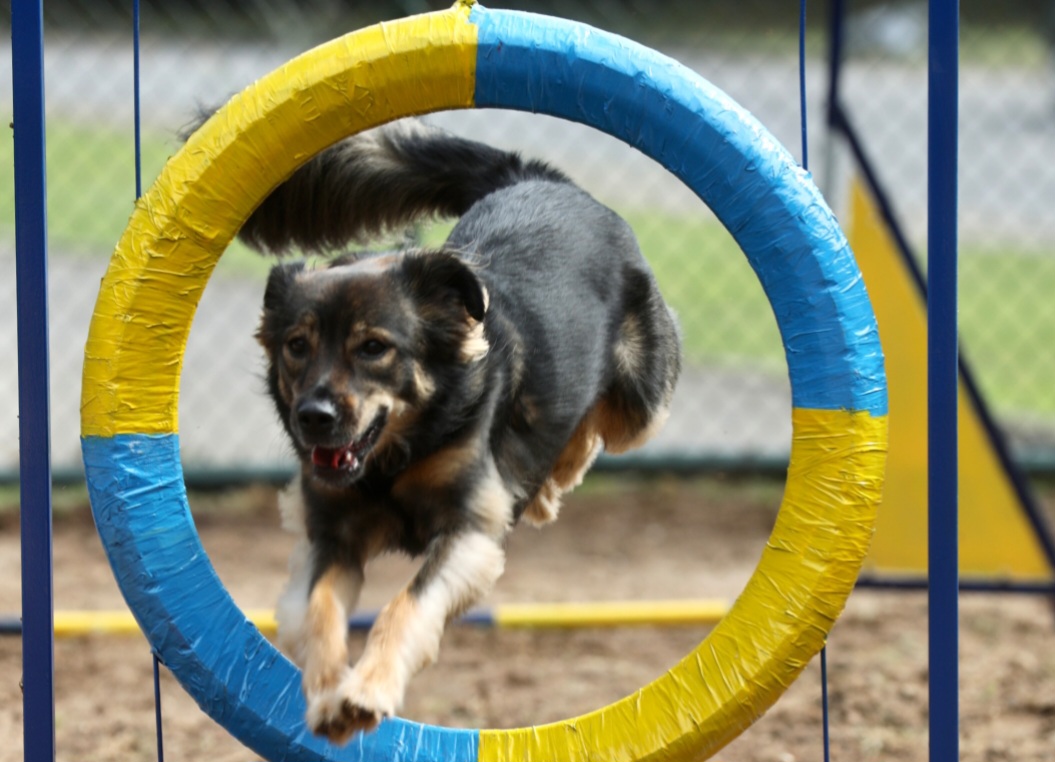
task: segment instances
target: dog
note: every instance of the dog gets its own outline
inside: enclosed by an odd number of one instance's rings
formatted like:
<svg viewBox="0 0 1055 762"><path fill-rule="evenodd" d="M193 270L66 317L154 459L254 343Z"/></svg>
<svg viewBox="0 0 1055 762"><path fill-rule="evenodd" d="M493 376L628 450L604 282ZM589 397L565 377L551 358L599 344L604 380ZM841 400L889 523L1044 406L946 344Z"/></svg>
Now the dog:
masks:
<svg viewBox="0 0 1055 762"><path fill-rule="evenodd" d="M240 229L239 238L264 253L340 254L321 265L283 261L269 273L257 337L266 354L267 387L300 464L299 476L281 500L285 525L299 535L277 611L279 646L302 668L307 724L314 733L341 744L399 710L412 675L436 659L444 626L488 593L504 569L504 538L521 519L539 526L556 519L562 494L577 486L602 449L617 454L645 443L665 422L681 365L679 329L627 223L552 166L405 119L344 139L310 160L268 196ZM418 572L379 613L357 662L350 666L346 623L357 602L368 560L391 551L423 558ZM366 243L438 216L458 219L443 246L348 252L351 243Z"/></svg>

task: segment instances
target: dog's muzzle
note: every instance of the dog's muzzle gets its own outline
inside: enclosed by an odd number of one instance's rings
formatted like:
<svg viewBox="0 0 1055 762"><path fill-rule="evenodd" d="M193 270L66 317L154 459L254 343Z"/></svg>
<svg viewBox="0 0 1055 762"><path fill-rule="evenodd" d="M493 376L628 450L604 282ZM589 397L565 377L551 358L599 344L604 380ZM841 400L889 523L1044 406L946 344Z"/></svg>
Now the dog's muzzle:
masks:
<svg viewBox="0 0 1055 762"><path fill-rule="evenodd" d="M302 401L296 408L296 422L303 441L311 447L311 459L315 475L329 481L347 481L358 476L368 455L378 440L387 419L387 410L380 411L362 433L354 439L338 444L342 435L340 415L336 405L327 398L312 398Z"/></svg>
<svg viewBox="0 0 1055 762"><path fill-rule="evenodd" d="M332 440L338 426L339 416L336 404L330 399L323 397L311 397L301 401L298 405L295 412L297 426L303 440L307 442L326 442Z"/></svg>

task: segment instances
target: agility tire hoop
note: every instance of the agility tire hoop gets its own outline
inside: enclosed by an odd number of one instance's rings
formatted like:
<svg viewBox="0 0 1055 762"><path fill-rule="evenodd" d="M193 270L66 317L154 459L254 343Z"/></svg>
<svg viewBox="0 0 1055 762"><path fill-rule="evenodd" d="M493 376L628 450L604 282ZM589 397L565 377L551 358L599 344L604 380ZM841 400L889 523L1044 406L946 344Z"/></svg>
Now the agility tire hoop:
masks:
<svg viewBox="0 0 1055 762"><path fill-rule="evenodd" d="M885 460L887 395L876 323L857 265L833 216L808 177L766 131L729 97L685 67L647 48L581 24L460 2L451 9L366 28L309 51L249 87L220 110L172 157L131 217L103 280L86 347L82 404L82 446L96 524L124 597L160 658L207 713L252 750L270 760L677 760L706 758L738 735L771 705L819 650L853 586L872 535ZM698 647L662 677L619 702L580 717L538 727L509 730L452 730L393 718L344 747L334 747L306 730L299 672L252 625L224 589L202 547L187 504L176 425L180 369L194 311L215 263L253 209L303 162L341 138L404 116L477 106L539 112L587 124L635 146L681 178L709 205L745 251L772 304L785 346L792 389L793 441L785 494L771 538L749 583L731 610Z"/></svg>

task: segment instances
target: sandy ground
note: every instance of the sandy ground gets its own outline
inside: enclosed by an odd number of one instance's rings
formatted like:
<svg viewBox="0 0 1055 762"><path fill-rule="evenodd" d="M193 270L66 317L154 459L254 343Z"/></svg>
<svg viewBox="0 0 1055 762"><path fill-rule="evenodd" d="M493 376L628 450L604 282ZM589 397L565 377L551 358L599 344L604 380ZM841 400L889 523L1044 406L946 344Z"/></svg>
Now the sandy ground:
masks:
<svg viewBox="0 0 1055 762"><path fill-rule="evenodd" d="M735 596L753 569L771 526L780 491L776 485L670 481L626 482L592 480L566 504L559 522L543 530L519 529L510 547L508 568L490 602ZM612 702L662 674L701 641L706 631L697 627L562 631L498 631L459 627L448 631L439 662L414 680L404 715L424 722L462 727L515 727L569 717ZM828 643L833 760L927 760L927 681L926 600L922 594L857 591ZM962 760L1055 761L1055 615L1049 601L1019 596L971 595L962 602ZM57 739L59 760L147 760L156 758L151 657L146 641L137 636L67 639L56 642ZM282 585L289 539L279 531L272 490L261 488L196 497L195 512L203 541L223 581L243 607L270 607ZM820 666L815 662L761 720L717 756L727 762L822 760ZM59 609L106 609L122 605L89 518L74 495L55 522L55 596ZM206 717L169 674L162 672L165 752L169 759L229 762L254 759L254 755ZM22 759L21 648L18 637L0 639L0 762ZM20 606L17 517L10 511L0 514L0 612L17 612ZM387 559L372 570L363 606L376 608L407 578L407 564Z"/></svg>

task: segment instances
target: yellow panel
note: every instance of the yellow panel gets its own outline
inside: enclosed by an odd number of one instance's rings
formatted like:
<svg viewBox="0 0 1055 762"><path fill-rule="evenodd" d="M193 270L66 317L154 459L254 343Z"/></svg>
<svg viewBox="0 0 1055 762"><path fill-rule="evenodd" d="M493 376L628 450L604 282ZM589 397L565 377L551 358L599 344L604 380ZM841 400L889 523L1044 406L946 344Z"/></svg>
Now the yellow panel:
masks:
<svg viewBox="0 0 1055 762"><path fill-rule="evenodd" d="M159 434L176 432L179 379L183 353L194 312L214 265L245 219L269 192L305 161L340 138L402 116L472 106L475 83L476 28L468 22L469 3L461 3L448 11L379 25L344 36L304 54L238 94L210 120L172 157L151 189L139 201L105 275L87 341L82 398L82 435L110 436L123 433Z"/></svg>
<svg viewBox="0 0 1055 762"><path fill-rule="evenodd" d="M874 418L870 413L795 409L793 413L792 454L784 500L775 527L754 575L733 607L700 646L658 680L619 702L587 715L554 724L508 731L481 731L480 762L558 760L562 762L705 759L733 739L778 698L820 648L853 587L872 536L885 463L887 418Z"/></svg>
<svg viewBox="0 0 1055 762"><path fill-rule="evenodd" d="M853 187L849 239L863 273L876 314L885 355L890 406L890 450L883 504L876 537L866 568L875 573L925 575L927 567L927 408L926 307L869 195L856 181ZM1010 481L967 394L962 388L959 395L960 499L960 569L965 577L991 577L1029 579L1051 579L1051 570Z"/></svg>

